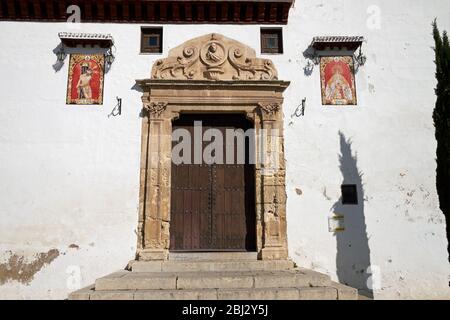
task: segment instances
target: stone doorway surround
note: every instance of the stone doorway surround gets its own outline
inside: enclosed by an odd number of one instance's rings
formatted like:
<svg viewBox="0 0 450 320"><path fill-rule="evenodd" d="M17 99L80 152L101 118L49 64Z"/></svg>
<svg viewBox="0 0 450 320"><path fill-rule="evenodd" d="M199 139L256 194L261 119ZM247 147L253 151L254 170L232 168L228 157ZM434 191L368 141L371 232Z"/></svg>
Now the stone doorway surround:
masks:
<svg viewBox="0 0 450 320"><path fill-rule="evenodd" d="M264 260L276 260L287 259L285 168L284 157L282 95L290 82L277 80L277 72L271 60L257 58L254 50L236 41L217 34L210 34L191 40L171 50L167 58L157 60L153 67L151 79L136 80L137 84L143 91L141 164L140 169L140 188L137 260L167 260L169 253L170 226L172 121L182 113L229 113L242 113L253 122L256 133L256 143L260 144L260 129L277 129L278 136L263 140L263 148L257 148L257 158L272 153L277 156L278 165L275 170L258 161L255 166L256 237L258 258Z"/></svg>

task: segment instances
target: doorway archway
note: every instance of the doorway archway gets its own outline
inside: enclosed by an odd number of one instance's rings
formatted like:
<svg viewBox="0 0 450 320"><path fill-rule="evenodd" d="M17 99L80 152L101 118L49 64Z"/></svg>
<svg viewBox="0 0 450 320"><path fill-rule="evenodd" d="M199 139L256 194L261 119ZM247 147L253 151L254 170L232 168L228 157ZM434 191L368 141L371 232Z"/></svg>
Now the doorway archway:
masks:
<svg viewBox="0 0 450 320"><path fill-rule="evenodd" d="M153 66L151 79L138 80L137 84L143 89L143 98L141 177L137 259L142 260L164 260L168 258L171 239L172 170L171 156L173 123L184 113L205 113L217 115L235 113L243 114L253 123L256 139L254 174L254 202L256 226L256 250L260 259L287 259L285 170L283 139L282 94L290 82L277 80L277 72L271 60L256 58L254 50L238 42L217 34L209 34L189 41L171 50L168 57L157 61Z"/></svg>

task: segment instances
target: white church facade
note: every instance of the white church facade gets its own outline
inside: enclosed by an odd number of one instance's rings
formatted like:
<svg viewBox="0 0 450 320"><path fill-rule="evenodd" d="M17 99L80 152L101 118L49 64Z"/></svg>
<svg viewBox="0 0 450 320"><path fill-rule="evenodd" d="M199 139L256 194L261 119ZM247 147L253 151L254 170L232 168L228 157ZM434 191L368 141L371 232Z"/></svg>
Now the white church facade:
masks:
<svg viewBox="0 0 450 320"><path fill-rule="evenodd" d="M358 290L360 295L376 299L449 299L450 270L445 216L440 210L436 187L436 145L432 115L436 97L432 26L435 18L441 30L450 30L450 5L444 1L367 0L161 1L24 1L0 0L0 259L0 299L65 299L72 293L96 283L108 288L108 280L95 281L118 270L164 272L173 259L185 263L204 254L213 268L220 268L219 260L237 267L250 259L261 273L268 266L283 271L284 265L300 268L313 277L328 277L342 295L338 283ZM270 298L302 297L302 291L282 290ZM326 290L309 297L334 299ZM242 144L232 145L243 132ZM196 298L210 298L210 291ZM239 163L239 145L244 152ZM86 297L86 290L76 298Z"/></svg>

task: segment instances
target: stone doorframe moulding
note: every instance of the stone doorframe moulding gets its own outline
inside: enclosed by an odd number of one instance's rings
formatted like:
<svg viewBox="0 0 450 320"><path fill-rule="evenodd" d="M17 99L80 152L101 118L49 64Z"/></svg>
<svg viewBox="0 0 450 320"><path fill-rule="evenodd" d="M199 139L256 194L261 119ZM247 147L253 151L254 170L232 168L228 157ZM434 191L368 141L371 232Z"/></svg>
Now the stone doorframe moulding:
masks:
<svg viewBox="0 0 450 320"><path fill-rule="evenodd" d="M277 168L269 170L257 160L255 167L256 240L259 259L287 259L285 168L284 156L282 94L290 83L277 80L277 72L270 60L256 58L254 50L240 43L217 34L210 34L189 41L169 52L168 58L157 61L152 70L152 79L136 80L143 92L142 133L137 260L167 260L169 252L170 228L172 122L183 113L242 113L253 122L256 136L255 144L258 143L260 129L277 129L278 136L264 139L263 150L271 150L277 157Z"/></svg>

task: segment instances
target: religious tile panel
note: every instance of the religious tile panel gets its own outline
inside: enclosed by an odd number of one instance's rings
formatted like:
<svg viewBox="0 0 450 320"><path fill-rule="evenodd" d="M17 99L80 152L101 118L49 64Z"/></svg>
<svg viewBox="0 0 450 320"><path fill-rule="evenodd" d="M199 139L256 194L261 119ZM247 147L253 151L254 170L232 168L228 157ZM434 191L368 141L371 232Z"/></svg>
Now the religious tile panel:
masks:
<svg viewBox="0 0 450 320"><path fill-rule="evenodd" d="M92 105L99 105L103 104L104 65L104 54L72 54L70 57L68 82L67 87L67 97L66 104Z"/></svg>
<svg viewBox="0 0 450 320"><path fill-rule="evenodd" d="M322 56L320 61L321 81L322 103L324 105L357 105L354 71L354 62L352 56Z"/></svg>

